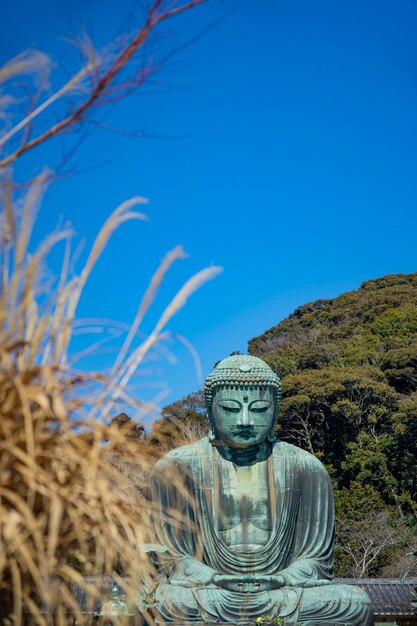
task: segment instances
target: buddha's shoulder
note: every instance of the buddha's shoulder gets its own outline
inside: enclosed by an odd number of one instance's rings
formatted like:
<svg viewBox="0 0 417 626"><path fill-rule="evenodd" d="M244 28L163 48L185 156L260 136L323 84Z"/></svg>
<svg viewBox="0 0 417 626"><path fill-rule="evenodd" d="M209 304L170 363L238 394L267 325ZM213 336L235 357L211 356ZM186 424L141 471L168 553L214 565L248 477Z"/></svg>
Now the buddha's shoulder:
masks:
<svg viewBox="0 0 417 626"><path fill-rule="evenodd" d="M207 437L204 438L192 443L181 446L172 450L163 456L155 465L155 469L161 469L165 466L174 465L179 466L184 465L188 465L207 455L210 444Z"/></svg>
<svg viewBox="0 0 417 626"><path fill-rule="evenodd" d="M319 468L325 469L322 463L311 453L297 446L281 441L277 441L274 446L273 453L274 457L278 459L284 458L295 464L300 464L314 468L321 469Z"/></svg>

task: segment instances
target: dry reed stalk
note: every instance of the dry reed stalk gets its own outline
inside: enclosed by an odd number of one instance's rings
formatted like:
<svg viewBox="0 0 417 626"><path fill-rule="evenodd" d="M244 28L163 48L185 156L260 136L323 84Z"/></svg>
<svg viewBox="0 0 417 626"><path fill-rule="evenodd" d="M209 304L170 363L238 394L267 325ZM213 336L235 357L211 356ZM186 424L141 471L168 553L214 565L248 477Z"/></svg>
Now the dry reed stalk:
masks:
<svg viewBox="0 0 417 626"><path fill-rule="evenodd" d="M160 341L167 323L195 289L220 271L215 267L199 272L183 286L162 314L150 336L127 357L128 347L153 299L159 285L173 261L184 254L177 248L163 261L138 309L137 317L113 369L111 383L98 374L74 374L69 367L68 350L77 303L93 267L115 229L127 220L146 218L133 209L144 200L136 198L121 205L109 218L98 235L84 268L78 277L68 278L68 250L57 288L47 299L40 297L42 282L41 268L47 254L59 241L71 237L67 231L54 233L30 256L28 249L32 227L46 177L45 173L27 192L22 215L19 220L12 201L11 186L4 186L0 257L2 262L0 305L0 611L2 624L18 625L28 623L44 626L74 623L74 614L79 610L73 584L85 590L88 605L93 612L94 600L101 597L100 587L93 579L104 575L118 577L129 601L134 602L140 580L153 578L152 564L139 546L146 541L149 507L141 495L144 481L155 454L150 447L128 439L124 432L102 422L119 395L129 399L126 384L152 348ZM84 616L84 624L94 619L91 613ZM121 572L129 578L120 579Z"/></svg>

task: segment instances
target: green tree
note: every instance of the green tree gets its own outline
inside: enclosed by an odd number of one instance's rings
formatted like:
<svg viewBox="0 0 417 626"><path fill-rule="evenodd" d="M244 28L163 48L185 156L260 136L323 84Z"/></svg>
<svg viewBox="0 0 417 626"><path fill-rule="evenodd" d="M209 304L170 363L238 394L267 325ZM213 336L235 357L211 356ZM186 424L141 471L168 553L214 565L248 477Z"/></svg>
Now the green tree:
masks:
<svg viewBox="0 0 417 626"><path fill-rule="evenodd" d="M162 410L162 417L154 423L149 438L149 443L159 448L164 451L184 444L189 443L201 438L207 434L208 424L205 408L205 404L203 391L198 391L187 395L181 400L176 401L166 406Z"/></svg>
<svg viewBox="0 0 417 626"><path fill-rule="evenodd" d="M133 441L142 441L145 439L146 433L145 429L143 425L135 421L128 416L122 412L116 416L110 421L109 425L114 427L122 431L126 439Z"/></svg>
<svg viewBox="0 0 417 626"><path fill-rule="evenodd" d="M379 371L370 367L360 368L328 368L320 370L308 370L300 374L287 376L284 380L284 394L281 406L278 435L284 439L291 441L317 455L327 464L339 467L348 449L348 444L356 439L361 432L378 433L390 428L389 420L390 412L396 405L396 396Z"/></svg>

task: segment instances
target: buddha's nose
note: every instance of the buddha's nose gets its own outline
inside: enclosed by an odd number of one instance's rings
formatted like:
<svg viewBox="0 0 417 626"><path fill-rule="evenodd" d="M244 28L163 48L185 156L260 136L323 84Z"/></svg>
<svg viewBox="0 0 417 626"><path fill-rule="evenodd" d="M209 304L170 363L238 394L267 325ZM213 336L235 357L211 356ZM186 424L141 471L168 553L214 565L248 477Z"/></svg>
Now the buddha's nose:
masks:
<svg viewBox="0 0 417 626"><path fill-rule="evenodd" d="M244 403L241 412L239 413L239 417L238 426L247 426L251 425L250 415L249 413L248 404Z"/></svg>

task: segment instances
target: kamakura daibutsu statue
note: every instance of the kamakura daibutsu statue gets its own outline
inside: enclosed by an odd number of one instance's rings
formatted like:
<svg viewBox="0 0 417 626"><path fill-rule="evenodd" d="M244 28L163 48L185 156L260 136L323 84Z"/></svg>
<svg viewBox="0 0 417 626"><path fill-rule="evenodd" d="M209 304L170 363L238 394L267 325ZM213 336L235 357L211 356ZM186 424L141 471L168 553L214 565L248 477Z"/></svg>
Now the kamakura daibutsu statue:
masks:
<svg viewBox="0 0 417 626"><path fill-rule="evenodd" d="M154 596L156 607L163 620L173 622L254 623L259 616L277 614L289 625L370 626L373 622L373 613L370 600L364 591L357 587L333 583L334 511L332 487L328 474L318 459L300 448L276 439L274 428L277 420L281 386L279 378L263 360L247 355L232 355L217 364L205 382L205 396L210 430L207 438L171 451L155 464L152 474L150 491L153 505L152 528L158 545L160 580Z"/></svg>

